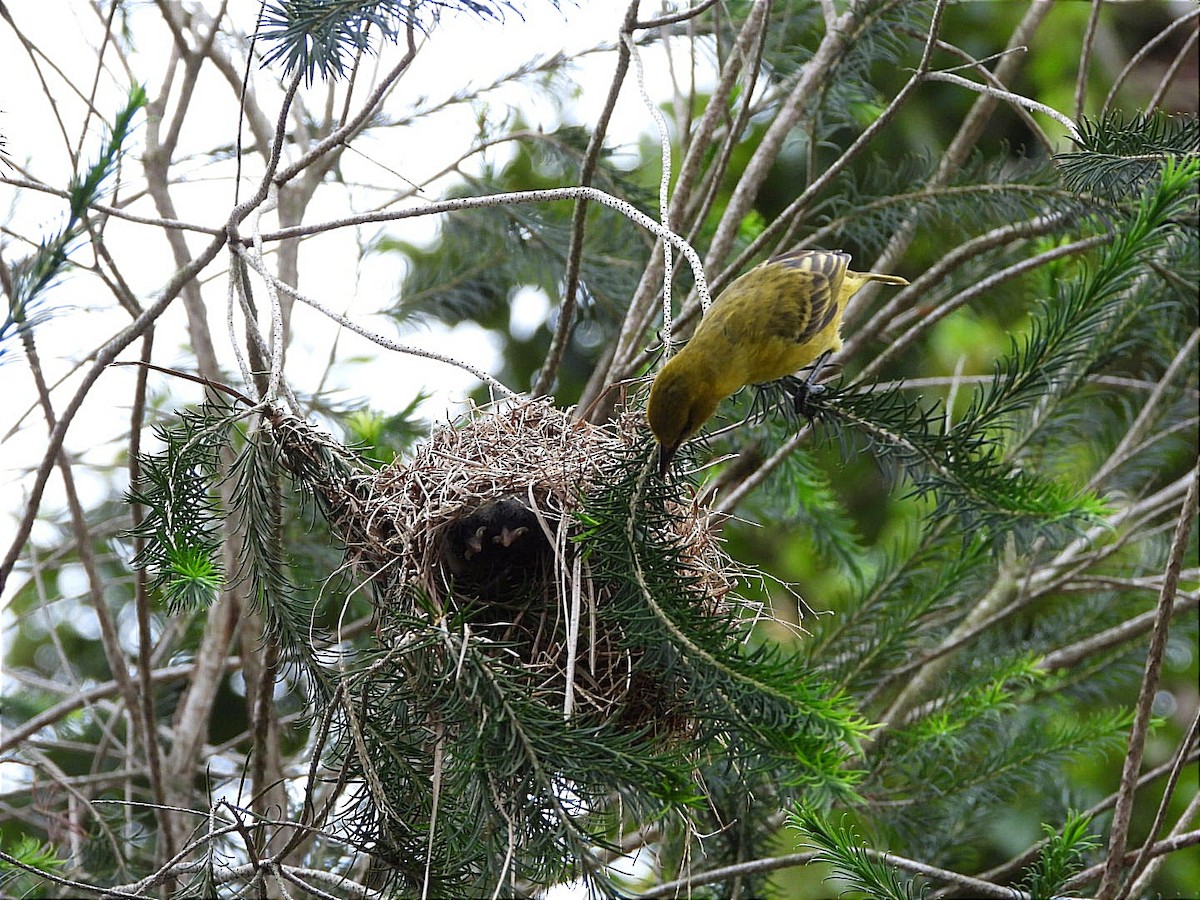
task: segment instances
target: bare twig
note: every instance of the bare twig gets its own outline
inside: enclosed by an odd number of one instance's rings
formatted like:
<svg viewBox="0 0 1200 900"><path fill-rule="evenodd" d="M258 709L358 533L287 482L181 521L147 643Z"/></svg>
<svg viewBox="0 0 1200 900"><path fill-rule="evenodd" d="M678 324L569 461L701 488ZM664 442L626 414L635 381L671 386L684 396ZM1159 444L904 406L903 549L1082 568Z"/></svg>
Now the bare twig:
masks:
<svg viewBox="0 0 1200 900"><path fill-rule="evenodd" d="M1156 610L1150 610L1110 628L1048 654L1040 662L1041 668L1050 671L1071 668L1086 658L1129 642L1150 630L1159 616ZM1178 599L1172 609L1172 616L1200 609L1200 594L1191 594Z"/></svg>
<svg viewBox="0 0 1200 900"><path fill-rule="evenodd" d="M1116 898L1119 888L1119 874L1123 865L1129 825L1133 810L1134 793L1149 725L1153 700L1158 687L1159 677L1182 560L1189 546L1188 539L1197 510L1200 485L1200 465L1193 468L1190 484L1178 518L1158 603L1156 620L1147 656L1141 688L1134 711L1134 718L1121 777L1121 782L1110 831L1109 848L1103 867L1103 876L1097 895L1102 900Z"/></svg>
<svg viewBox="0 0 1200 900"><path fill-rule="evenodd" d="M817 850L762 858L697 873L658 885L638 896L645 898L663 898L685 896L689 890L709 884L720 883L741 877L790 868L811 863L821 855ZM862 847L857 851L874 860L933 880L946 882L958 888L971 891L971 896L1001 900L1029 900L1028 894L1009 887L995 884L963 874L893 854Z"/></svg>
<svg viewBox="0 0 1200 900"><path fill-rule="evenodd" d="M1200 329L1195 329L1183 344L1162 376L1153 392L1144 401L1135 420L1129 427L1118 445L1088 482L1088 489L1094 489L1100 485L1118 468L1130 460L1134 449L1146 434L1164 398L1184 368L1195 369L1195 349L1200 341Z"/></svg>
<svg viewBox="0 0 1200 900"><path fill-rule="evenodd" d="M531 389L532 396L539 396L548 392L553 384L574 323L586 216L586 199L576 200L572 218L571 240L568 252L564 288L557 325L544 363ZM579 186L591 186L611 118L627 72L632 48L622 40L618 48L616 65L605 103L588 143L579 178ZM622 34L630 34L640 1L632 0L626 13Z"/></svg>
<svg viewBox="0 0 1200 900"><path fill-rule="evenodd" d="M1082 51L1076 81L1074 100L1074 119L1078 121L1085 111L1090 62L1095 43L1095 37L1103 4L1102 0L1092 0L1092 5L1082 44Z"/></svg>
<svg viewBox="0 0 1200 900"><path fill-rule="evenodd" d="M1194 29L1179 51L1170 65L1164 73L1154 93L1146 105L1148 109L1157 109L1166 93L1194 48L1200 35L1200 29Z"/></svg>
<svg viewBox="0 0 1200 900"><path fill-rule="evenodd" d="M1184 734L1175 757L1154 818L1140 852L1127 874L1124 887L1120 893L1122 897L1137 896L1129 888L1141 876L1150 859L1151 850L1156 842L1184 765L1192 747L1200 736L1200 706L1192 716L1191 722Z"/></svg>
<svg viewBox="0 0 1200 900"><path fill-rule="evenodd" d="M1200 846L1200 830L1181 832L1151 845L1148 852L1150 858L1158 858L1189 847ZM1077 874L1066 881L1062 887L1066 890L1073 890L1100 877L1107 867L1107 861L1090 867ZM1128 851L1118 861L1118 867L1132 864L1137 858L1135 851Z"/></svg>
<svg viewBox="0 0 1200 900"><path fill-rule="evenodd" d="M305 295L278 279L267 271L260 258L236 247L237 254L262 277L275 285L275 287L325 315L342 326L387 349L450 364L467 371L487 384L502 396L510 396L515 393L492 376L472 364L438 352L401 344L374 333L328 307L319 301Z"/></svg>
<svg viewBox="0 0 1200 900"><path fill-rule="evenodd" d="M140 216L129 213L120 208L100 203L92 203L87 208L111 217L166 230L182 230L217 236L223 234L223 229L219 227L212 227L165 218ZM17 188L36 191L60 197L64 199L71 199L70 192L52 187L39 182L7 176L0 174L0 183L5 183Z"/></svg>
<svg viewBox="0 0 1200 900"><path fill-rule="evenodd" d="M926 80L945 82L1004 100L1010 103L1040 112L1052 118L1061 125L1076 142L1080 143L1080 135L1074 121L1051 107L1013 92L971 81L947 72L929 71L924 76Z"/></svg>
<svg viewBox="0 0 1200 900"><path fill-rule="evenodd" d="M702 0L693 6L676 13L669 14L647 20L635 21L632 26L636 30L649 29L656 29L675 24L695 18L716 4L719 0Z"/></svg>
<svg viewBox="0 0 1200 900"><path fill-rule="evenodd" d="M1007 882L1015 873L1037 858L1048 842L1048 838L1042 838L1011 859L978 875L983 880L995 883ZM1138 780L1139 789L1168 774L1174 765L1174 761L1170 761L1144 773ZM1084 811L1081 815L1090 820L1112 808L1116 801L1117 794L1113 793ZM939 900L959 893L952 887L933 892L930 896L930 900ZM1195 763L1200 755L1200 751L1194 749L1185 759L1185 763Z"/></svg>
<svg viewBox="0 0 1200 900"><path fill-rule="evenodd" d="M1155 48L1177 30L1200 15L1200 9L1194 8L1185 12L1165 27L1156 35L1141 46L1130 58L1114 80L1101 107L1100 115L1104 115L1108 110L1121 86L1132 71L1153 52Z"/></svg>

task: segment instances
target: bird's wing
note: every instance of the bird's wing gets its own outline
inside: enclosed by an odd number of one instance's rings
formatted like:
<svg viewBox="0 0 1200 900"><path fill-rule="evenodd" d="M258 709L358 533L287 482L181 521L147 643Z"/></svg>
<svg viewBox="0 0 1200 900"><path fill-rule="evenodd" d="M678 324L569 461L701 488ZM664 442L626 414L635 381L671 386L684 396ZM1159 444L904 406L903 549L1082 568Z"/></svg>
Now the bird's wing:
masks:
<svg viewBox="0 0 1200 900"><path fill-rule="evenodd" d="M803 272L808 274L807 303L786 304L792 315L781 316L775 325L780 335L797 343L804 343L827 327L838 312L838 299L850 256L842 251L796 250L771 258L768 263Z"/></svg>

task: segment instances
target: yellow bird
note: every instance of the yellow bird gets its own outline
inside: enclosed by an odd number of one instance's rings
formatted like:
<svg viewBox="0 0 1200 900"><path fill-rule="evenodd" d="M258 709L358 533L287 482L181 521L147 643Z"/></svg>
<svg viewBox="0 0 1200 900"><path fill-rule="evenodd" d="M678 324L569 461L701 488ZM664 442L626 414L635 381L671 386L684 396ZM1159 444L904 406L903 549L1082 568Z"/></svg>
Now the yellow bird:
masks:
<svg viewBox="0 0 1200 900"><path fill-rule="evenodd" d="M850 255L840 251L796 250L771 258L733 281L711 306L685 347L666 363L653 382L646 411L650 427L660 445L660 470L664 475L680 445L699 430L714 413L720 401L747 384L764 383L787 376L841 348L841 320L848 299L871 280L903 286L909 283L899 276L849 271Z"/></svg>

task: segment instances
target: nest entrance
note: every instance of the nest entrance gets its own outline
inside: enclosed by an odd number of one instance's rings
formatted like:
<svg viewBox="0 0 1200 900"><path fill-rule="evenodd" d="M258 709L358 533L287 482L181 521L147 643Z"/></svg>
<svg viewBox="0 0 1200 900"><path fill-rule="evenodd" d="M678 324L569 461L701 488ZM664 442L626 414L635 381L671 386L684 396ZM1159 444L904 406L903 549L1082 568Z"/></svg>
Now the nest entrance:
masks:
<svg viewBox="0 0 1200 900"><path fill-rule="evenodd" d="M536 501L527 501L517 497L506 497L485 502L471 511L462 510L461 518L450 521L434 539L441 544L440 561L443 575L452 593L462 598L473 598L481 602L501 605L522 600L522 595L539 592L552 570L554 545L561 519L541 513Z"/></svg>

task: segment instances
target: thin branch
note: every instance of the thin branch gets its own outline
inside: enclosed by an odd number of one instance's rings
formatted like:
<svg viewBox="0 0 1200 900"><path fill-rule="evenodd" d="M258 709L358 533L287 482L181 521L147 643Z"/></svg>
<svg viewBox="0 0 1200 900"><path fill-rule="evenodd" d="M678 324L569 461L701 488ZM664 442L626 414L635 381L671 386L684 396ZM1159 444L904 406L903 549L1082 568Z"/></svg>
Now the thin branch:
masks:
<svg viewBox="0 0 1200 900"><path fill-rule="evenodd" d="M957 379L946 376L938 376L907 378L899 380L874 382L863 386L864 391L886 391L895 389L920 390L931 388L947 388L956 380L962 385L979 385L990 384L994 379L992 375L977 375L973 376L963 376ZM1152 392L1160 386L1162 380L1151 380L1108 375L1091 375L1085 380L1090 384L1136 391ZM1193 400L1200 401L1200 390L1183 387L1181 393Z"/></svg>
<svg viewBox="0 0 1200 900"><path fill-rule="evenodd" d="M782 149L784 143L819 92L819 86L845 54L851 35L851 26L855 24L853 11L847 11L836 23L827 28L815 53L804 67L801 76L787 98L781 104L775 116L763 134L730 197L711 241L707 257L711 265L720 265L729 252L742 222L768 173Z"/></svg>
<svg viewBox="0 0 1200 900"><path fill-rule="evenodd" d="M1063 223L1065 215L1037 215L1025 221L1001 225L962 243L943 255L908 286L902 289L866 322L852 330L847 336L840 355L847 359L852 359L862 352L868 342L885 333L894 332L905 323L917 318L913 313L901 313L973 258L1006 245L1051 233ZM854 317L847 317L851 323Z"/></svg>
<svg viewBox="0 0 1200 900"><path fill-rule="evenodd" d="M1116 94L1128 76L1156 47L1176 30L1188 22L1200 16L1200 9L1193 8L1176 19L1166 26L1156 35L1141 46L1138 50L1128 61L1114 80L1101 107L1100 113L1101 117L1107 112Z"/></svg>
<svg viewBox="0 0 1200 900"><path fill-rule="evenodd" d="M742 877L810 864L822 855L816 850L757 859L689 875L680 879L664 883L638 894L638 898L662 898L686 896L691 889L710 884L723 882ZM969 890L974 897L1002 900L1029 900L1029 894L946 869L934 866L894 854L863 847L859 851L875 860L930 879L949 883L957 888Z"/></svg>
<svg viewBox="0 0 1200 900"><path fill-rule="evenodd" d="M249 216L252 211L267 199L272 180L279 165L283 141L286 135L287 117L302 78L302 71L298 69L289 86L280 109L267 166L255 195L243 203L236 205L230 214L226 228L231 240L238 240L237 226Z"/></svg>
<svg viewBox="0 0 1200 900"><path fill-rule="evenodd" d="M1049 842L1049 838L1042 838L1028 847L1023 852L996 866L978 875L982 880L997 883L1009 880L1017 872L1026 867L1040 855L1043 849ZM1169 773L1174 764L1172 760L1144 773L1138 780L1138 788L1143 787ZM1081 816L1090 820L1112 808L1116 801L1117 794L1113 793L1083 812ZM942 888L929 895L929 900L943 900L957 892L952 888ZM1194 763L1200 756L1200 750L1195 750L1185 758L1185 763Z"/></svg>
<svg viewBox="0 0 1200 900"><path fill-rule="evenodd" d="M1110 832L1109 849L1103 868L1103 877L1098 892L1099 900L1110 900L1117 896L1119 885L1118 876L1123 864L1128 830L1133 811L1134 792L1150 723L1152 705L1158 687L1160 671L1183 557L1189 547L1188 538L1197 512L1200 489L1200 465L1193 467L1191 480L1177 523L1170 550L1140 691L1137 702Z"/></svg>
<svg viewBox="0 0 1200 900"><path fill-rule="evenodd" d="M564 289L557 326L544 362L531 389L531 394L536 397L547 393L553 384L574 323L586 219L586 200L581 198L576 201L572 217L570 242L567 259ZM580 172L579 186L591 186L612 115L627 73L631 55L630 45L620 40L617 52L617 61L604 106L590 137ZM640 0L631 0L621 30L623 36L632 30Z"/></svg>
<svg viewBox="0 0 1200 900"><path fill-rule="evenodd" d="M799 853L784 854L776 857L762 858L691 874L673 881L664 882L638 894L639 899L687 897L692 889L741 877L775 871L810 864L819 854L813 850Z"/></svg>
<svg viewBox="0 0 1200 900"><path fill-rule="evenodd" d="M1156 842L1150 847L1148 855L1152 858L1160 857L1189 847L1200 846L1200 830L1196 831L1184 832ZM1066 881L1062 887L1066 890L1073 890L1100 877L1107 867L1107 861L1090 867L1077 874ZM1128 851L1118 861L1118 866L1125 866L1133 863L1137 857L1137 851Z"/></svg>
<svg viewBox="0 0 1200 900"><path fill-rule="evenodd" d="M925 80L946 82L997 98L1044 114L1052 118L1062 126L1076 143L1082 143L1082 138L1075 123L1069 118L1051 107L1018 94L989 85L980 84L947 72L931 71L924 74Z"/></svg>
<svg viewBox="0 0 1200 900"><path fill-rule="evenodd" d="M69 888L83 893L117 897L132 900L155 900L154 895L137 892L129 892L114 888L105 888L87 883L64 878L54 873L40 869L25 862L0 850L0 860L12 867L36 876L47 882Z"/></svg>
<svg viewBox="0 0 1200 900"><path fill-rule="evenodd" d="M1157 610L1150 610L1124 622L1070 645L1047 654L1039 663L1039 667L1047 671L1070 669L1085 659L1129 642L1151 630L1158 617ZM1200 594L1190 594L1177 599L1170 612L1173 617L1200 608Z"/></svg>
<svg viewBox="0 0 1200 900"><path fill-rule="evenodd" d="M920 61L911 76L879 115L856 138L844 152L804 189L801 195L791 202L772 224L753 240L729 268L732 272L741 269L788 223L800 220L808 210L820 192L826 189L866 148L893 119L912 94L918 89L928 70L944 10L945 0L938 0L933 7Z"/></svg>
<svg viewBox="0 0 1200 900"><path fill-rule="evenodd" d="M339 145L347 141L362 129L400 76L408 69L417 52L414 35L414 23L410 17L406 33L407 47L405 54L368 97L357 114L345 124L324 138L292 164L282 169L274 178L275 184L281 186L312 165L312 163ZM301 73L297 69L297 80Z"/></svg>
<svg viewBox="0 0 1200 900"><path fill-rule="evenodd" d="M973 151L997 105L997 99L982 93L972 106L940 160L936 171L926 185L927 189L945 186L965 163ZM1033 0L1028 6L1023 17L1012 33L994 73L996 83L1003 84L1011 82L1018 72L1025 56L1016 50L1027 46L1047 14L1053 7L1051 0ZM913 240L915 219L907 219L893 234L884 250L871 268L875 271L887 272L894 268ZM865 306L874 295L869 284L850 301L846 316L850 319L856 306Z"/></svg>
<svg viewBox="0 0 1200 900"><path fill-rule="evenodd" d="M50 726L77 710L104 698L119 693L120 687L116 680L111 680L71 694L61 702L29 719L14 729L7 729L0 741L0 753L4 753L19 745L42 729ZM194 662L153 670L149 675L150 681L156 685L171 683L189 678L195 670ZM226 667L231 670L241 666L239 657L230 657L226 662Z"/></svg>
<svg viewBox="0 0 1200 900"><path fill-rule="evenodd" d="M142 718L142 734L152 799L159 804L166 802L162 777L162 755L158 740L156 725L157 696L152 677L152 656L153 644L150 602L146 571L140 567L136 572L134 599L138 630L138 685L141 702L138 711ZM137 374L131 416L129 446L129 476L131 485L137 485L141 478L141 439L144 422L148 370L142 367ZM131 500L130 511L132 540L135 557L143 552L146 540L139 532L144 516L144 508ZM173 834L165 813L156 812L156 819L163 838L163 853L167 858L174 854ZM154 331L151 327L142 340L142 363L147 366L152 355Z"/></svg>
<svg viewBox="0 0 1200 900"><path fill-rule="evenodd" d="M182 230L217 236L223 234L223 228L205 226L166 218L138 216L119 208L96 202L92 202L86 208L112 217L135 223L168 230ZM68 191L57 189L39 182L0 175L0 183L5 183L17 188L37 191L70 200L72 196Z"/></svg>
<svg viewBox="0 0 1200 900"><path fill-rule="evenodd" d="M441 353L398 343L371 331L329 308L319 301L303 294L270 273L256 254L251 254L236 245L232 245L238 256L277 289L320 312L340 325L387 349L449 364L467 371L506 397L515 393L496 378L469 363Z"/></svg>
<svg viewBox="0 0 1200 900"><path fill-rule="evenodd" d="M703 0L694 6L678 12L651 19L633 22L632 29L643 30L657 29L695 18L716 4L719 0Z"/></svg>
<svg viewBox="0 0 1200 900"><path fill-rule="evenodd" d="M1166 816L1168 807L1172 798L1190 749L1200 735L1200 706L1198 706L1190 724L1181 741L1159 803L1153 822L1150 827L1138 857L1130 868L1120 896L1125 897L1131 896L1130 885L1138 879L1149 861L1151 849L1155 843Z"/></svg>
<svg viewBox="0 0 1200 900"><path fill-rule="evenodd" d="M1137 416L1118 445L1088 482L1087 489L1092 490L1102 484L1116 469L1130 460L1136 447L1150 427L1153 417L1157 412L1168 390L1182 371L1194 371L1195 365L1194 353L1200 340L1200 329L1194 329L1175 356L1160 379L1154 391L1143 402Z"/></svg>
<svg viewBox="0 0 1200 900"><path fill-rule="evenodd" d="M69 77L19 29L6 7L0 2L0 15L11 27L16 38L28 55L41 87L41 93L46 99L61 134L72 171L79 168L79 160L73 152L69 135L53 91L49 87L41 66L38 61L40 57L73 93L77 95L83 102L88 115L101 116L91 104L89 98L84 95L75 84L75 79Z"/></svg>
<svg viewBox="0 0 1200 900"><path fill-rule="evenodd" d="M1192 31L1187 40L1163 75L1154 93L1147 104L1147 109L1154 109L1158 107L1171 84L1197 44L1197 40L1200 35L1200 29Z"/></svg>
<svg viewBox="0 0 1200 900"><path fill-rule="evenodd" d="M1027 52L1027 47L1013 47L982 58L976 59L960 47L940 39L937 43L937 49L946 51L966 61L962 65L941 70L948 72L969 68L994 87L1003 90L1005 85L993 72L986 67L986 63L998 58ZM1033 117L1029 110L1019 105L1014 105L1011 110L1024 124L1045 150L1048 156L1053 155L1055 148L1043 129Z"/></svg>
<svg viewBox="0 0 1200 900"><path fill-rule="evenodd" d="M1092 0L1092 5L1084 35L1081 56L1077 74L1074 98L1074 120L1079 120L1085 112L1090 63L1095 44L1095 39L1101 11L1103 7L1103 0Z"/></svg>
<svg viewBox="0 0 1200 900"><path fill-rule="evenodd" d="M183 77L175 107L174 116L161 145L167 159L174 157L185 121L190 120L189 109L203 63L211 56L216 37L219 31L219 24L226 11L229 0L221 0L221 5L211 23L207 35L202 36L196 51L189 51L184 44L181 48L185 63ZM238 183L239 179L235 179L235 190Z"/></svg>
<svg viewBox="0 0 1200 900"><path fill-rule="evenodd" d="M1146 895L1147 888L1158 870L1167 859L1166 853L1153 854L1155 849L1151 846L1145 868L1132 883L1127 893L1129 897L1141 897ZM1186 829L1200 814L1200 794L1195 794L1191 799L1177 821L1166 840L1173 841L1182 837L1185 833ZM1193 753L1185 762L1195 763L1197 754Z"/></svg>
<svg viewBox="0 0 1200 900"><path fill-rule="evenodd" d="M902 327L912 322L906 331L888 342L884 350L870 361L860 374L861 378L868 379L881 370L884 365L910 346L920 335L926 332L937 322L976 297L983 296L1001 284L1063 257L1079 254L1111 242L1114 235L1107 233L1081 239L1046 251L1013 264L975 283L927 312L908 311L888 323L889 330Z"/></svg>
<svg viewBox="0 0 1200 900"><path fill-rule="evenodd" d="M109 10L107 15L103 20L103 36L99 47L96 52L96 62L86 104L86 109L83 121L79 128L78 142L72 155L75 160L82 159L83 147L88 131L88 127L92 116L95 110L95 100L101 75L104 70L104 55L112 42L112 23L118 9L115 4Z"/></svg>

